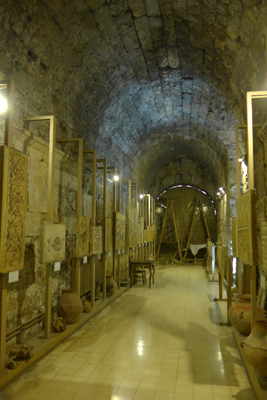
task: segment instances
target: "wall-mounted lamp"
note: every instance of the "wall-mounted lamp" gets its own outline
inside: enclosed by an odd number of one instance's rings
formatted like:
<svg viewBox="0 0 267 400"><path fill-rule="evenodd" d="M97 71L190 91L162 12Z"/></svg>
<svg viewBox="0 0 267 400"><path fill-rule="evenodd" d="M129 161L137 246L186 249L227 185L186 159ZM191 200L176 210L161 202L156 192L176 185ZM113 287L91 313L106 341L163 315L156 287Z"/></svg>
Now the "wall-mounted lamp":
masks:
<svg viewBox="0 0 267 400"><path fill-rule="evenodd" d="M8 107L7 100L3 95L0 95L0 113L4 113L6 112Z"/></svg>
<svg viewBox="0 0 267 400"><path fill-rule="evenodd" d="M118 175L114 175L114 181L118 181L119 180L119 176Z"/></svg>
<svg viewBox="0 0 267 400"><path fill-rule="evenodd" d="M143 194L140 194L140 199L142 199L144 197Z"/></svg>

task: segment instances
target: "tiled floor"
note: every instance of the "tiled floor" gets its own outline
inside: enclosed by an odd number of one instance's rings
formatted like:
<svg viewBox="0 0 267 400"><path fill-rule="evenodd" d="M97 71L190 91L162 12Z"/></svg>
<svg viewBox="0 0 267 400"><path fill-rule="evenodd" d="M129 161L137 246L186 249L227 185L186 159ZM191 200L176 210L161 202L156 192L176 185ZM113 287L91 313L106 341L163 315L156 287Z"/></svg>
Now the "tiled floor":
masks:
<svg viewBox="0 0 267 400"><path fill-rule="evenodd" d="M159 266L156 271L156 281L154 286L150 289L139 284L132 288L105 309L47 356L29 369L0 393L0 400L21 399L50 400L58 399L69 400L199 400L212 400L255 399L236 347L230 327L220 325L225 319L224 311L226 304L212 302L218 291L218 283L208 283L203 267L188 265L186 266Z"/></svg>

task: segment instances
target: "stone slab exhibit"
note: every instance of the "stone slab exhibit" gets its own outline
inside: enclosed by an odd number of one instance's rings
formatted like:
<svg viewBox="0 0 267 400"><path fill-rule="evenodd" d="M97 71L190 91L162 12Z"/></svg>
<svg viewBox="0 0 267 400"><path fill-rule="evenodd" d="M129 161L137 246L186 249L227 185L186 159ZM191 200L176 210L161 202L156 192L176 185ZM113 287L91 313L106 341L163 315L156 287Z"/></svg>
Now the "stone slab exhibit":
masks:
<svg viewBox="0 0 267 400"><path fill-rule="evenodd" d="M127 207L127 233L128 247L130 248L136 246L137 242L137 212L136 208L131 207Z"/></svg>
<svg viewBox="0 0 267 400"><path fill-rule="evenodd" d="M42 225L42 240L41 259L41 263L45 264L52 263L65 260L66 236L66 228L64 224L58 224L51 222L47 221L43 221Z"/></svg>
<svg viewBox="0 0 267 400"><path fill-rule="evenodd" d="M1 192L1 241L0 264L0 274L22 269L24 264L25 238L26 215L27 199L27 155L6 146L2 146L0 155L3 174L2 173Z"/></svg>
<svg viewBox="0 0 267 400"><path fill-rule="evenodd" d="M89 217L81 216L82 217L77 217L76 222L76 257L81 257L85 256L89 254L89 240L90 238L89 233L90 219Z"/></svg>
<svg viewBox="0 0 267 400"><path fill-rule="evenodd" d="M111 218L105 218L105 252L109 252L113 250L113 243L112 226L112 222Z"/></svg>
<svg viewBox="0 0 267 400"><path fill-rule="evenodd" d="M267 222L266 220L262 220L261 223L261 235L262 233L261 242L261 261L260 266L259 264L261 274L267 276L267 250L266 252L267 246Z"/></svg>
<svg viewBox="0 0 267 400"><path fill-rule="evenodd" d="M101 254L103 251L103 246L102 227L100 226L91 226L90 229L90 253L94 255L95 254Z"/></svg>
<svg viewBox="0 0 267 400"><path fill-rule="evenodd" d="M114 229L115 233L114 238L115 244L114 246L115 250L120 250L125 248L126 233L126 229L125 224L126 219L124 214L117 212L115 213L114 214Z"/></svg>
<svg viewBox="0 0 267 400"><path fill-rule="evenodd" d="M249 190L240 196L237 200L237 229L238 251L239 260L246 264L253 265L257 265L257 254L256 231L256 210L255 206L256 202L256 189L251 189L253 190Z"/></svg>

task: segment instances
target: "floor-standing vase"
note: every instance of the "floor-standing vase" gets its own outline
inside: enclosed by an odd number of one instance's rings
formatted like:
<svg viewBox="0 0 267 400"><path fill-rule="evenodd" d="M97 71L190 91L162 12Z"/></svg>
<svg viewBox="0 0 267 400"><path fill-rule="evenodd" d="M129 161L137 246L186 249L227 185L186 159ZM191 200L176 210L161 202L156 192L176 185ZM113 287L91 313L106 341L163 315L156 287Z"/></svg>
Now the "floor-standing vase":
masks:
<svg viewBox="0 0 267 400"><path fill-rule="evenodd" d="M251 332L251 304L248 302L237 302L239 303L234 303L230 306L229 311L229 318L232 325L242 334L248 336ZM257 306L256 309L256 318L264 318L265 316L265 312L261 307Z"/></svg>
<svg viewBox="0 0 267 400"><path fill-rule="evenodd" d="M261 378L267 380L267 318L263 319L256 319L254 326L251 333L245 341L241 342L243 349L244 356L248 362L255 370Z"/></svg>
<svg viewBox="0 0 267 400"><path fill-rule="evenodd" d="M111 294L110 295L114 293L117 289L117 284L114 280L112 275L108 275L107 277L106 275L106 290L107 294Z"/></svg>
<svg viewBox="0 0 267 400"><path fill-rule="evenodd" d="M58 316L63 318L66 320L67 324L75 324L78 320L82 311L82 303L75 290L69 289L65 290L62 290L62 295L59 299L56 307L57 313Z"/></svg>

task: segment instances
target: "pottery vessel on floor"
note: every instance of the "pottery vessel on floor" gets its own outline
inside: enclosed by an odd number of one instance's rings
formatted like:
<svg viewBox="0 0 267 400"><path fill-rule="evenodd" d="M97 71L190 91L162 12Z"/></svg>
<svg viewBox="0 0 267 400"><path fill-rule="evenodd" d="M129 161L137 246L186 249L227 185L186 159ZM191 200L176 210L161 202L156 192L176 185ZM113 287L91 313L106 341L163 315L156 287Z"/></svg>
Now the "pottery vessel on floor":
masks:
<svg viewBox="0 0 267 400"><path fill-rule="evenodd" d="M56 308L58 317L62 317L66 320L67 324L75 324L78 320L82 311L82 304L80 299L75 290L69 289L67 290L62 290L62 295L59 299Z"/></svg>
<svg viewBox="0 0 267 400"><path fill-rule="evenodd" d="M243 352L244 356L248 362L255 370L261 378L267 380L267 318L263 319L256 319L254 326L251 333L245 341L241 342L241 346L243 347Z"/></svg>
<svg viewBox="0 0 267 400"><path fill-rule="evenodd" d="M247 302L243 302L245 303L234 303L230 306L229 311L229 318L232 325L242 334L248 336L251 332L251 304ZM261 307L257 306L256 309L256 318L264 318L265 316L265 312Z"/></svg>
<svg viewBox="0 0 267 400"><path fill-rule="evenodd" d="M114 280L112 275L108 275L107 277L106 275L106 292L110 294L113 294L117 289L117 284Z"/></svg>

